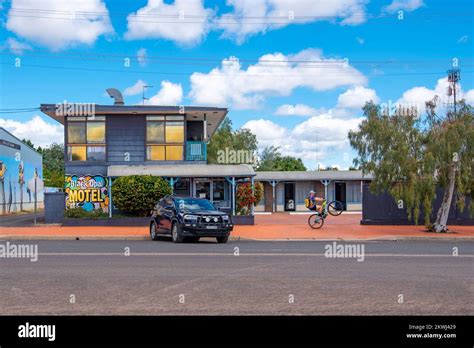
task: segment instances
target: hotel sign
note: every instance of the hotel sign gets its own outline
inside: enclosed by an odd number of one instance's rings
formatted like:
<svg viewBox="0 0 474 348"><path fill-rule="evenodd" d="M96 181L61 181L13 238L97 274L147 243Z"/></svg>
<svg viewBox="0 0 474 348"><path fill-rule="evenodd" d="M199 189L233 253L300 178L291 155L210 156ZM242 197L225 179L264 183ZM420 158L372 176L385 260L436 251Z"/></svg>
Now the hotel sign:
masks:
<svg viewBox="0 0 474 348"><path fill-rule="evenodd" d="M109 204L110 200L109 197L108 178L100 175L86 175L82 176L74 175L65 175L65 182L66 204L66 209L77 208L82 208L86 211L101 210L105 213L109 213Z"/></svg>

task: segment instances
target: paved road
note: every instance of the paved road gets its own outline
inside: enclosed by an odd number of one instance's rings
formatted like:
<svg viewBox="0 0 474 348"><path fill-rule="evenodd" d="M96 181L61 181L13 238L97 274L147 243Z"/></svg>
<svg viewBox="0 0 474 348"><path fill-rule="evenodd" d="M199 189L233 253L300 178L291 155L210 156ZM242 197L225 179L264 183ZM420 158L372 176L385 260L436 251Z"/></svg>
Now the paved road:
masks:
<svg viewBox="0 0 474 348"><path fill-rule="evenodd" d="M333 259L324 257L326 242L265 242L245 241L233 242L223 245L212 242L193 244L174 244L167 241L156 242L146 241L10 241L10 243L37 243L39 254L37 263L26 259L0 258L0 314L136 314L155 315L184 314L315 314L319 315L412 314L474 314L474 242L364 242L365 259L361 262L347 258ZM453 246L458 248L459 256L452 256ZM70 303L71 294L75 296L75 304ZM130 247L130 257L123 254ZM239 248L239 256L234 255L235 248ZM403 295L403 303L399 303L399 295Z"/></svg>
<svg viewBox="0 0 474 348"><path fill-rule="evenodd" d="M0 227L18 227L29 226L33 225L34 221L34 213L23 213L19 214L15 214L7 215L0 216ZM44 211L37 211L37 223L44 223Z"/></svg>

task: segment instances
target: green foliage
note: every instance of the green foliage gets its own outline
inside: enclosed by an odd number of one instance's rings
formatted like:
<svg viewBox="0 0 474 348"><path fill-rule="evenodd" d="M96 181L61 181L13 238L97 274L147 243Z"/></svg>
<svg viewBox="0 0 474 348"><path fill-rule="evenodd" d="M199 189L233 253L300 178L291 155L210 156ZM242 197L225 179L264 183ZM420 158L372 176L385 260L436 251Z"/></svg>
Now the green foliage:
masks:
<svg viewBox="0 0 474 348"><path fill-rule="evenodd" d="M112 202L117 208L125 212L140 216L147 216L157 202L163 197L172 193L171 188L167 181L159 177L144 175L133 175L120 177L114 180L112 186Z"/></svg>
<svg viewBox="0 0 474 348"><path fill-rule="evenodd" d="M62 188L64 184L64 145L55 143L50 146L42 149L38 147L38 150L42 153L43 157L43 173L45 184L45 186L52 187L57 187Z"/></svg>
<svg viewBox="0 0 474 348"><path fill-rule="evenodd" d="M366 173L371 173L375 176L371 184L371 192L388 191L397 202L401 200L407 209L409 218L418 223L421 205L425 210L424 223L429 226L436 186L446 187L448 185L450 168L455 170L457 201L458 207L463 208L465 195L472 195L474 187L473 175L474 141L474 119L471 107L461 102L458 107L458 112L449 114L443 119L435 114L433 104L427 102L428 115L425 119L414 113L389 115L381 111L380 107L368 102L363 108L366 118L359 126L358 130L349 132L349 139L352 147L358 151L358 157L354 161L355 166L359 166Z"/></svg>
<svg viewBox="0 0 474 348"><path fill-rule="evenodd" d="M259 182L255 182L254 185L255 195L254 193L255 199L254 206L255 204L255 206L259 204L263 198L264 194L264 186L263 184Z"/></svg>
<svg viewBox="0 0 474 348"><path fill-rule="evenodd" d="M263 184L259 182L254 182L254 192L252 192L252 185L249 183L238 184L236 191L236 201L237 215L249 215L251 211L251 206L253 205L255 206L259 204L263 197L264 193L264 189Z"/></svg>
<svg viewBox="0 0 474 348"><path fill-rule="evenodd" d="M48 187L52 187L63 188L64 182L64 146L61 144L54 143L49 146L50 147L42 148L39 145L36 149L31 140L27 139L23 139L22 142L23 142L37 151L42 154L43 160L43 174L44 186Z"/></svg>
<svg viewBox="0 0 474 348"><path fill-rule="evenodd" d="M257 171L306 171L307 169L300 158L296 158L289 156L282 156L280 152L278 147L271 146L265 148L262 153L260 157L260 162Z"/></svg>
<svg viewBox="0 0 474 348"><path fill-rule="evenodd" d="M22 142L29 146L30 147L36 150L36 147L35 146L30 139L22 139Z"/></svg>
<svg viewBox="0 0 474 348"><path fill-rule="evenodd" d="M248 129L232 130L232 121L227 117L226 117L214 134L208 144L207 149L207 155L208 163L213 164L223 164L218 161L219 154L218 156L219 151L225 151L226 148L236 151L244 150L254 154L257 150L257 140L255 135Z"/></svg>
<svg viewBox="0 0 474 348"><path fill-rule="evenodd" d="M108 218L108 214L105 213L101 210L93 210L89 212L84 210L83 208L79 207L80 208L76 208L66 209L64 213L64 217L69 218L78 218L99 219L103 219Z"/></svg>

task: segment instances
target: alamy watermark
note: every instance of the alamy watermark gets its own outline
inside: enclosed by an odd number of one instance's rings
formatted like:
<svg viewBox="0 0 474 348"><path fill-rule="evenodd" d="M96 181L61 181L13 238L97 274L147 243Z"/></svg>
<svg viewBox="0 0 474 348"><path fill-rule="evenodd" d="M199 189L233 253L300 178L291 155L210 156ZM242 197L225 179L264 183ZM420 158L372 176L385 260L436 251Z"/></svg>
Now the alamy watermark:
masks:
<svg viewBox="0 0 474 348"><path fill-rule="evenodd" d="M253 164L257 163L257 158L256 154L252 151L248 150L236 150L226 147L225 149L217 151L217 162L220 164Z"/></svg>
<svg viewBox="0 0 474 348"><path fill-rule="evenodd" d="M30 259L31 262L36 262L38 259L38 244L17 244L11 243L7 241L5 244L0 244L0 259L3 258L7 259L8 258L21 258Z"/></svg>
<svg viewBox="0 0 474 348"><path fill-rule="evenodd" d="M355 258L359 262L363 262L365 258L365 246L362 244L346 244L348 243L340 244L336 243L338 242L334 242L325 246L325 258Z"/></svg>
<svg viewBox="0 0 474 348"><path fill-rule="evenodd" d="M395 103L390 100L386 103L380 103L380 108L383 115L390 116L395 116L393 115L402 116L408 116L419 117L422 113L426 106L419 103Z"/></svg>
<svg viewBox="0 0 474 348"><path fill-rule="evenodd" d="M55 104L55 115L61 117L73 116L88 117L95 117L95 103L70 103L65 100L64 99L63 103L59 103Z"/></svg>
<svg viewBox="0 0 474 348"><path fill-rule="evenodd" d="M28 322L18 327L18 338L47 338L49 342L55 341L56 334L55 325L41 325L31 324Z"/></svg>

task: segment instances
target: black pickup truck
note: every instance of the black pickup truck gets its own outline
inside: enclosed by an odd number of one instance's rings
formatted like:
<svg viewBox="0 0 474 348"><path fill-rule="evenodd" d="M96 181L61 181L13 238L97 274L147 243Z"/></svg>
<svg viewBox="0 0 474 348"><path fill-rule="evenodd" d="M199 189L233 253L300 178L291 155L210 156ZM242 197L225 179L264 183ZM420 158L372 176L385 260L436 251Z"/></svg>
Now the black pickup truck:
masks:
<svg viewBox="0 0 474 348"><path fill-rule="evenodd" d="M230 216L224 212L220 211L207 199L188 197L184 197L166 196L159 201L153 209L150 224L150 235L152 240L157 240L162 236L171 236L173 242L178 243L183 242L185 239L197 242L200 237L215 237L219 243L226 243L233 228L233 224Z"/></svg>

